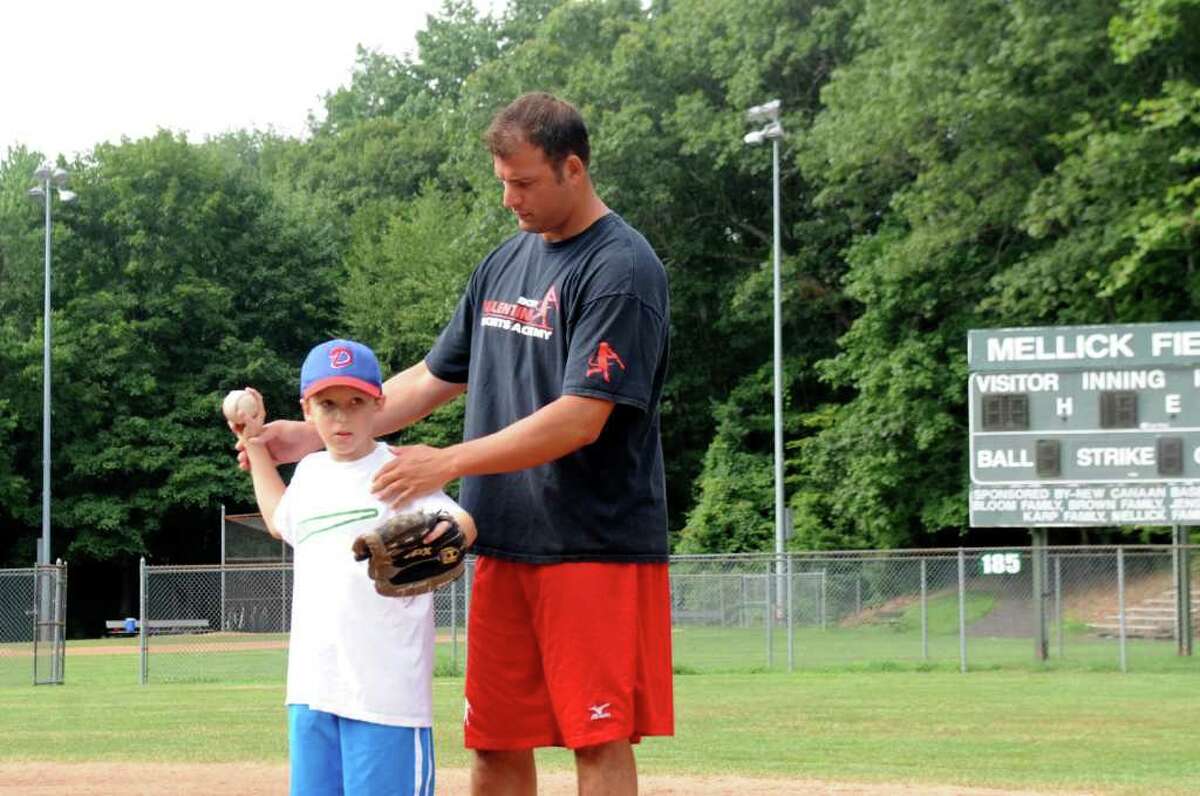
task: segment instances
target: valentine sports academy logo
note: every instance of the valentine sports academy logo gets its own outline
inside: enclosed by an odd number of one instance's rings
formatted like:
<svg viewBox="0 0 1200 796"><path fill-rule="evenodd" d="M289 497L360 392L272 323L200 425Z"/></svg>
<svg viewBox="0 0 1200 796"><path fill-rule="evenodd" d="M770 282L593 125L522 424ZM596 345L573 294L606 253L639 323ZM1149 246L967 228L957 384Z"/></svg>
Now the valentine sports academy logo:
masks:
<svg viewBox="0 0 1200 796"><path fill-rule="evenodd" d="M553 336L555 319L559 306L556 288L552 285L541 300L520 297L514 302L486 299L482 303L481 327L507 331L542 340L548 340Z"/></svg>

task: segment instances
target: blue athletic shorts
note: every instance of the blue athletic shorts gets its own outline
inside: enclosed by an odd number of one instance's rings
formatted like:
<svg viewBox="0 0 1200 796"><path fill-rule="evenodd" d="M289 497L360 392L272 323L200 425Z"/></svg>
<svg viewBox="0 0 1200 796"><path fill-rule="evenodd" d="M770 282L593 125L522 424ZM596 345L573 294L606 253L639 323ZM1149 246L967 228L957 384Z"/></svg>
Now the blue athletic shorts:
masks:
<svg viewBox="0 0 1200 796"><path fill-rule="evenodd" d="M397 727L349 719L296 704L288 705L288 729L290 756L290 796L433 796L435 784L433 742L430 728Z"/></svg>

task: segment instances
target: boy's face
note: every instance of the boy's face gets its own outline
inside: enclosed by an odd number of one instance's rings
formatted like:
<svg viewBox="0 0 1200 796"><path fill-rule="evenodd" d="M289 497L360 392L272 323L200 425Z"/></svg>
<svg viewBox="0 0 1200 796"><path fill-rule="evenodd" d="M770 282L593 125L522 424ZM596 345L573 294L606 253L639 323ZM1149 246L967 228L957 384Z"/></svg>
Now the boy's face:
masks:
<svg viewBox="0 0 1200 796"><path fill-rule="evenodd" d="M313 424L332 458L337 461L351 461L371 453L375 447L375 441L372 435L372 423L376 413L381 409L384 401L382 397L376 398L352 387L341 385L327 387L301 401L306 421Z"/></svg>

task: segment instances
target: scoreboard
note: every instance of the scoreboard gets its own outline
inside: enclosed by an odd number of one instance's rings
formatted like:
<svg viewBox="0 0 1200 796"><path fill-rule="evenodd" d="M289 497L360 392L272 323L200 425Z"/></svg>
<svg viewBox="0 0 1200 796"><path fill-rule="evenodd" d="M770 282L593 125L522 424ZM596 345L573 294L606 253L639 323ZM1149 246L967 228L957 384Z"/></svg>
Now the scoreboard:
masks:
<svg viewBox="0 0 1200 796"><path fill-rule="evenodd" d="M968 334L971 526L1023 526L1200 525L1200 322L972 330Z"/></svg>

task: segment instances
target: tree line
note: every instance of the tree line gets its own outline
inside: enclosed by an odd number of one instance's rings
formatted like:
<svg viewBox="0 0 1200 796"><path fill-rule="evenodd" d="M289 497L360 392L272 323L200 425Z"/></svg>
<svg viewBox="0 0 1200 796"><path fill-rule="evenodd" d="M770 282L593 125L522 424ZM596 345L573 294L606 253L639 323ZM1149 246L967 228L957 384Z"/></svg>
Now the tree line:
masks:
<svg viewBox="0 0 1200 796"><path fill-rule="evenodd" d="M1194 320L1200 289L1195 271L1200 210L1200 0L655 0L512 0L498 15L481 14L469 0L448 0L420 33L410 56L359 49L352 81L327 93L301 139L250 130L198 142L170 132L98 146L68 164L79 201L56 209L53 237L53 554L98 562L148 554L160 562L197 560L200 538L213 538L218 504L250 508L249 482L232 464L232 439L217 416L225 391L253 383L275 416L297 416L297 364L312 343L337 334L370 342L393 372L421 358L448 317L474 263L515 230L479 138L492 113L525 90L550 90L579 106L592 129L593 175L604 201L645 233L668 267L673 307L671 371L662 406L674 548L686 552L770 550L773 536L770 151L744 146L745 109L775 97L783 102L782 213L786 482L798 549L956 544L972 535L967 526L966 332L973 327ZM0 527L0 563L28 565L40 527L43 227L40 208L25 197L43 153L18 145L0 161ZM454 404L396 438L448 444L461 435L461 404Z"/></svg>

